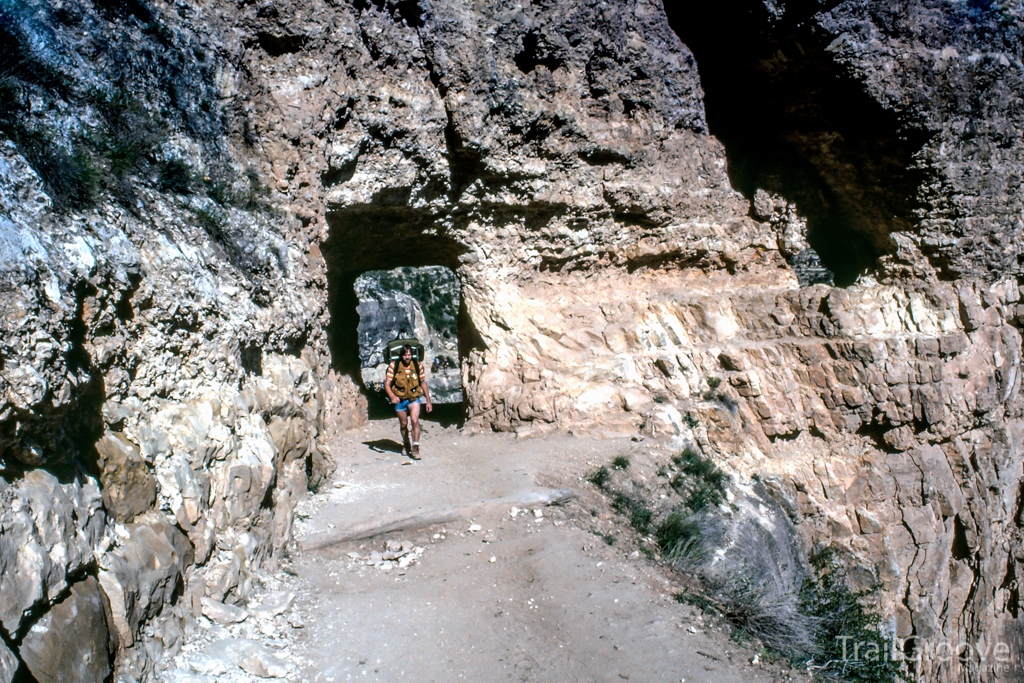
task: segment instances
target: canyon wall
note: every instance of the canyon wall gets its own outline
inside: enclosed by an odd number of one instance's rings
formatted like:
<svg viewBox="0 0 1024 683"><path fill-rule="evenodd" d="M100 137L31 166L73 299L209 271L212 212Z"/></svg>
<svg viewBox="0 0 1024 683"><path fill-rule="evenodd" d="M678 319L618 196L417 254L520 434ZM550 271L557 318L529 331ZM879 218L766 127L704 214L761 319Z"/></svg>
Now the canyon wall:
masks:
<svg viewBox="0 0 1024 683"><path fill-rule="evenodd" d="M76 609L102 635L80 643L97 667L80 680L149 679L210 603L244 604L260 569L287 559L293 499L332 468L326 435L364 420L366 404L359 391L352 282L364 270L429 265L451 267L463 283L459 333L469 427L535 434L558 429L596 437L647 432L694 442L737 478L759 477L791 516L806 545L834 545L860 585L883 584L881 609L891 633L923 642L1001 640L1020 648L1021 470L1020 326L1021 15L1007 3L843 3L727 2L687 11L653 2L417 2L39 0L0 4L7 53L2 62L0 229L3 276L0 358L0 447L4 521L0 535L0 673L48 664L47 625ZM921 680L997 680L1008 675L953 658L922 659Z"/></svg>

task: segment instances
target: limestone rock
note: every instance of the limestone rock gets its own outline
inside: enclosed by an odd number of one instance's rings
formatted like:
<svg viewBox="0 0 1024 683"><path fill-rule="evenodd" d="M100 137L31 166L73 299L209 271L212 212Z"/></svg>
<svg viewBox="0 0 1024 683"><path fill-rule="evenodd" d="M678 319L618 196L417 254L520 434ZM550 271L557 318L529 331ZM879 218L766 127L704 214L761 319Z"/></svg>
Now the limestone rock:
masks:
<svg viewBox="0 0 1024 683"><path fill-rule="evenodd" d="M213 0L116 18L89 3L15 3L4 24L31 66L8 76L14 95L3 103L28 134L0 143L0 496L0 620L8 634L66 592L68 579L97 561L131 675L142 680L154 671L143 624L167 608L184 570L190 595L244 601L253 575L288 545L294 501L333 469L326 436L365 421L367 405L343 359L359 355L338 313L358 272L443 264L459 278L460 379L472 425L521 434L584 428L591 434L652 433L695 443L738 476L775 481L798 532L814 544L835 545L858 576L878 570L885 596L878 607L896 632L961 643L1004 634L1023 605L1012 578L1023 574L1024 537L1019 518L1022 462L1021 317L1021 15L1014 3L845 2L807 9L788 2L592 4L370 3L278 0L274 5ZM811 182L787 196L766 173L735 188L729 172L744 164L708 133L707 112L741 112L747 129L776 125L799 169L772 167ZM763 80L738 88L735 69L726 74L743 107L712 106L715 49L738 51ZM107 527L92 469L94 435L101 435L103 501L126 527ZM919 673L943 682L975 677L954 661ZM126 139L142 153L114 164L104 141ZM839 208L834 221L811 221L806 210L818 202ZM846 289L829 286L828 265L851 266ZM762 41L733 41L739 16ZM830 101L858 103L836 117L821 117ZM875 252L866 264L852 258L861 237ZM97 159L98 186L78 164ZM838 238L831 257L810 247ZM816 88L849 87L841 101ZM98 93L128 93L104 103Z"/></svg>
<svg viewBox="0 0 1024 683"><path fill-rule="evenodd" d="M0 642L0 683L12 683L15 674L19 665L19 661L16 655L10 650L5 642Z"/></svg>
<svg viewBox="0 0 1024 683"><path fill-rule="evenodd" d="M99 581L110 603L112 618L122 648L130 647L135 641L141 625L160 611L180 586L184 569L193 561L192 549L184 535L158 513L151 512L125 526L126 536L117 547L100 557Z"/></svg>
<svg viewBox="0 0 1024 683"><path fill-rule="evenodd" d="M213 600L204 596L201 600L203 614L211 620L224 625L232 624L241 622L248 618L249 615L247 611L238 607Z"/></svg>
<svg viewBox="0 0 1024 683"><path fill-rule="evenodd" d="M241 661L239 666L248 673L263 678L283 678L289 673L290 668L283 660L270 654L264 653L255 653Z"/></svg>
<svg viewBox="0 0 1024 683"><path fill-rule="evenodd" d="M15 486L0 480L0 497L3 501L0 511L0 621L8 632L18 632L24 616L29 610L57 597L67 588L67 575L77 573L94 561L94 548L99 542L105 520L99 490L94 480L88 479L63 485L52 475L42 470L29 471Z"/></svg>
<svg viewBox="0 0 1024 683"><path fill-rule="evenodd" d="M100 457L101 474L100 478L105 508L117 522L129 522L136 516L150 509L155 501L157 492L156 483L137 447L118 433L109 433L98 441L96 447Z"/></svg>
<svg viewBox="0 0 1024 683"><path fill-rule="evenodd" d="M32 675L41 683L58 683L64 681L80 681L84 683L104 683L110 674L109 636L99 583L91 576L73 585L68 596L56 604L35 623L25 636L19 649L21 658Z"/></svg>
<svg viewBox="0 0 1024 683"><path fill-rule="evenodd" d="M294 593L290 592L276 592L266 596L258 606L251 608L252 613L261 619L270 619L289 610L296 597Z"/></svg>

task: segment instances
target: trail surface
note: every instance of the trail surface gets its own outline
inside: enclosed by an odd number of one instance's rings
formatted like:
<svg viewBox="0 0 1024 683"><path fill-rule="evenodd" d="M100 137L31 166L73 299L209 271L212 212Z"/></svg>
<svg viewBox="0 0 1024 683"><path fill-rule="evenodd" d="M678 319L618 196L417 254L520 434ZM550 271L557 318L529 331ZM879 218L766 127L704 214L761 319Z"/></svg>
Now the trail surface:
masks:
<svg viewBox="0 0 1024 683"><path fill-rule="evenodd" d="M394 681L518 681L769 682L804 676L756 662L755 653L731 641L722 629L671 597L678 588L671 573L625 544L610 546L602 539L603 531L623 522L596 508L594 488L583 480L585 473L621 454L637 457L657 444L584 439L566 435L524 440L501 434L470 435L428 422L423 437L423 461L413 463L397 453L397 423L381 420L339 438L331 449L339 466L333 483L299 507L299 550L293 562L294 609L304 624L289 649L297 666L289 677L319 683L359 680Z"/></svg>

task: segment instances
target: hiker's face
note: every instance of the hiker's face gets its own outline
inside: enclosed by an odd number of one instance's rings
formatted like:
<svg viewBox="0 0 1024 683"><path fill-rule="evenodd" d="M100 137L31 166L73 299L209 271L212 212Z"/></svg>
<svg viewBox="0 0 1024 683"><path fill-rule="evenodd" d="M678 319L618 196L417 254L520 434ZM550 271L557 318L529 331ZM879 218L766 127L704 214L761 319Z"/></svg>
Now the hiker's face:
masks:
<svg viewBox="0 0 1024 683"><path fill-rule="evenodd" d="M412 355L411 351L404 351L401 355L401 360L404 365L409 365L412 359Z"/></svg>

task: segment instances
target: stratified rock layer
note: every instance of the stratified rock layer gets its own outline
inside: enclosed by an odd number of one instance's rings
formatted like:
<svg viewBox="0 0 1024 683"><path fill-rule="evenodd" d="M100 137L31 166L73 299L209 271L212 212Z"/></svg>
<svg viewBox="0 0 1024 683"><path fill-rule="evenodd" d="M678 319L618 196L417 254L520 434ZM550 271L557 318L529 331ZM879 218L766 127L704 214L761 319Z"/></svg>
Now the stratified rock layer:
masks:
<svg viewBox="0 0 1024 683"><path fill-rule="evenodd" d="M351 283L364 270L442 264L458 273L463 303L458 333L470 426L529 434L558 429L596 436L647 431L693 441L736 477L760 476L808 544L833 545L863 584L883 583L881 609L890 632L926 643L1020 642L1021 482L1020 329L1020 15L1006 3L842 2L825 12L780 3L716 2L780 45L751 71L777 93L800 92L800 73L840 78L894 127L875 140L914 140L872 165L872 147L844 143L844 130L798 102L764 102L806 115L788 137L805 176L819 175L818 198L880 256L847 290L830 287L810 245L808 195L785 197L783 181L733 188L737 162L709 132L698 65L657 2L342 3L308 0L244 3L33 3L0 7L0 34L14 55L2 78L0 169L0 497L0 619L15 651L30 613L56 619L70 583L97 572L117 637L117 677L152 678L162 650L180 646L181 621L243 610L256 572L279 561L288 547L294 499L331 471L324 435L365 419L366 405L341 359L355 357ZM956 659L922 658L923 680L997 680L1000 672ZM728 20L706 30L727 36Z"/></svg>

